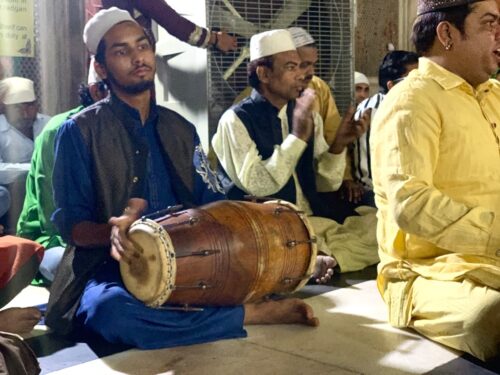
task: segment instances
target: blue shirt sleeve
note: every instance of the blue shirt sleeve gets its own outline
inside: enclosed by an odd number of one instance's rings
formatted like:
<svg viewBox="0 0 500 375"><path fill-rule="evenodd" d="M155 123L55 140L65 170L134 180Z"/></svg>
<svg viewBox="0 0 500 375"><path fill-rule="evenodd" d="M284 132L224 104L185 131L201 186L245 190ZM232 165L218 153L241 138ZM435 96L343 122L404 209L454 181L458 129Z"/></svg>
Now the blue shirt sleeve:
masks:
<svg viewBox="0 0 500 375"><path fill-rule="evenodd" d="M65 241L72 244L71 235L72 229L74 225L83 221L95 221L94 215L95 199L95 195L91 178L92 174L90 153L84 142L81 132L75 121L69 118L60 128L56 136L55 145L55 159L53 175L53 182L55 209L51 219L54 223Z"/></svg>
<svg viewBox="0 0 500 375"><path fill-rule="evenodd" d="M194 193L195 200L197 205L203 205L212 202L226 199L222 185L209 165L208 159L202 148L198 135L195 133L195 150L193 158L193 162L196 170Z"/></svg>

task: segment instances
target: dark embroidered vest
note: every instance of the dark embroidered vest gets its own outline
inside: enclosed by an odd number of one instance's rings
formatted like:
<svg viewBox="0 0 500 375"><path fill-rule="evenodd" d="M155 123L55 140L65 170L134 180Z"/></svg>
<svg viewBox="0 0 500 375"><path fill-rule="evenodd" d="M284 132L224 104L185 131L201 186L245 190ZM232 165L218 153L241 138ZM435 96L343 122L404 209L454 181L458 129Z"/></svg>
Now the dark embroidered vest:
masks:
<svg viewBox="0 0 500 375"><path fill-rule="evenodd" d="M234 106L232 109L245 126L251 138L254 142L263 160L270 158L276 145L280 145L283 141L281 126L281 121L278 115L278 110L259 93L253 89L251 96ZM295 170L303 193L309 202L315 216L323 213L324 209L319 197L317 193L314 160L314 139L312 136L305 150L298 162ZM296 204L296 190L293 177L290 178L281 190L272 195L273 197L283 199ZM289 133L291 131L295 101L290 101L287 106L287 116L289 127ZM233 197L235 194L228 193ZM232 189L237 189L236 185Z"/></svg>
<svg viewBox="0 0 500 375"><path fill-rule="evenodd" d="M91 154L91 160L99 162L93 164L93 178L97 200L97 222L107 222L110 216L120 215L129 198L136 197L143 197L145 189L144 183L146 178L147 145L140 142L138 138L134 136L132 124L126 118L130 115L121 108L122 103L112 103L118 99L111 97L95 106L89 107L74 119L81 131L84 140ZM192 197L195 170L192 162L194 151L195 128L178 114L163 107L157 107L158 117L157 130L161 145L165 151L163 156L172 179L172 188L179 202L186 207L193 207L194 198Z"/></svg>
<svg viewBox="0 0 500 375"><path fill-rule="evenodd" d="M146 168L147 147L132 136L132 130L123 104L114 97L110 97L89 107L73 118L80 129L93 161L92 170L95 191L97 199L96 210L98 222L106 223L110 216L120 215L130 197L143 197ZM112 261L109 254L109 246L89 249L80 249L69 245L64 254L52 285L47 309L46 324L59 334L71 334L74 327L73 320L84 288L87 282L101 265L107 261ZM165 108L157 107L158 117L157 129L160 141L165 152L163 156L171 177L172 188L179 202L186 207L193 207L194 174L193 157L195 150L195 127L176 113Z"/></svg>

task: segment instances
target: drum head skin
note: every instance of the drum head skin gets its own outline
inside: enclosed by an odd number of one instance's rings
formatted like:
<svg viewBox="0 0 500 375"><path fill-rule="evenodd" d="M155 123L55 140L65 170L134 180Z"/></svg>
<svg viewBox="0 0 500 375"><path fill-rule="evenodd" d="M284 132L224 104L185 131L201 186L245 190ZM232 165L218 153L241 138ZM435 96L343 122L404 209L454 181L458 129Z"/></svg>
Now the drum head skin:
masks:
<svg viewBox="0 0 500 375"><path fill-rule="evenodd" d="M130 262L120 261L120 269L123 281L127 289L130 293L150 307L157 307L162 305L169 297L174 287L176 272L175 251L174 253L172 242L168 234L162 226L151 220L147 219L141 219L132 224L128 234L129 238L134 244L136 248L136 252L132 254Z"/></svg>

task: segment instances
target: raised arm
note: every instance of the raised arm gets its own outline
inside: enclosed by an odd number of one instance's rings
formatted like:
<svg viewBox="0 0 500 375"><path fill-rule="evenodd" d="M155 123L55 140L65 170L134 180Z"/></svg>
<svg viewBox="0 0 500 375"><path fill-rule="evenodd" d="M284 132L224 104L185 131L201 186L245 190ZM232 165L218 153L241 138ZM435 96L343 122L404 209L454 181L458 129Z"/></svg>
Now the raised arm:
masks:
<svg viewBox="0 0 500 375"><path fill-rule="evenodd" d="M236 39L225 32L215 32L199 26L190 21L179 14L163 0L132 0L134 7L148 17L152 18L170 34L183 41L195 46L205 48L213 45L221 51L226 52L237 48Z"/></svg>

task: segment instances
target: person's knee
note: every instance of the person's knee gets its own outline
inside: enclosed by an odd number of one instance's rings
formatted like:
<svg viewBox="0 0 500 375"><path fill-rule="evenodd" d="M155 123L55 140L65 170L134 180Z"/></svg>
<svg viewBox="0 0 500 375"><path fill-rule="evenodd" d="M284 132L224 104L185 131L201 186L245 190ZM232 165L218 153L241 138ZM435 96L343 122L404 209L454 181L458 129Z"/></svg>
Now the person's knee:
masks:
<svg viewBox="0 0 500 375"><path fill-rule="evenodd" d="M120 333L127 329L128 321L129 309L126 307L130 305L128 298L120 287L110 287L93 300L92 303L85 311L84 325L89 329L99 334L109 341L114 342L120 341Z"/></svg>
<svg viewBox="0 0 500 375"><path fill-rule="evenodd" d="M487 299L481 309L476 309L476 313L468 315L464 321L463 325L465 345L470 353L482 360L488 360L500 354L500 330L498 323L500 320L500 298L498 293L496 297Z"/></svg>

